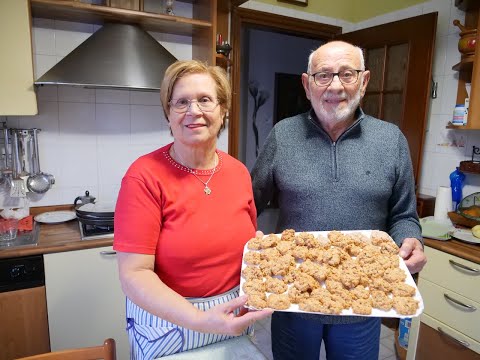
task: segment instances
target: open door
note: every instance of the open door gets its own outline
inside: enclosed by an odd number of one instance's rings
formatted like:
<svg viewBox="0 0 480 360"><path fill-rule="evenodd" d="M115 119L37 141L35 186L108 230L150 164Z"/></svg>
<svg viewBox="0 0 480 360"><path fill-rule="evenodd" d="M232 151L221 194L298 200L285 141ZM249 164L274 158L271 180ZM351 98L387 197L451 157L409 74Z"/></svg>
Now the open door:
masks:
<svg viewBox="0 0 480 360"><path fill-rule="evenodd" d="M429 100L431 81L431 76L437 19L437 13L432 13L335 36L337 40L347 41L361 47L365 50L366 67L371 73L371 78L362 105L363 110L370 115L395 124L400 128L408 140L414 172L416 185L418 185Z"/></svg>

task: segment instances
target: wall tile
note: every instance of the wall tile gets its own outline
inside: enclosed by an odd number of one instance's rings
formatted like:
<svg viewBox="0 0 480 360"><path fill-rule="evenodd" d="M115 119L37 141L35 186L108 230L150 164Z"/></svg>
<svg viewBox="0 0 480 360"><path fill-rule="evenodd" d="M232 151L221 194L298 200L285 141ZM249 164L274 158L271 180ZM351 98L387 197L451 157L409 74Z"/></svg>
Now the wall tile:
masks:
<svg viewBox="0 0 480 360"><path fill-rule="evenodd" d="M42 26L36 25L38 26L33 27L32 31L33 39L33 53L43 55L55 55L55 32L53 28L47 28Z"/></svg>
<svg viewBox="0 0 480 360"><path fill-rule="evenodd" d="M160 98L160 92L158 91L130 91L130 102L131 104L140 105L161 105Z"/></svg>
<svg viewBox="0 0 480 360"><path fill-rule="evenodd" d="M437 29L437 34L442 35L448 35L451 27L449 23L451 8L452 4L450 0L431 0L431 1L424 3L423 12L425 14L433 12L438 12Z"/></svg>
<svg viewBox="0 0 480 360"><path fill-rule="evenodd" d="M433 76L445 75L445 67L447 55L448 36L444 35L437 35L436 38L432 72Z"/></svg>
<svg viewBox="0 0 480 360"><path fill-rule="evenodd" d="M447 75L444 77L443 96L442 103L442 107L441 114L452 114L456 104L456 99L458 83L458 73Z"/></svg>
<svg viewBox="0 0 480 360"><path fill-rule="evenodd" d="M114 185L119 186L123 176L132 162L134 161L132 160L129 147L120 144L112 145L99 145L98 150L98 172L100 185Z"/></svg>
<svg viewBox="0 0 480 360"><path fill-rule="evenodd" d="M96 145L95 107L94 104L84 103L59 102L59 119L60 141L63 144L69 146L83 144L93 147L92 145Z"/></svg>
<svg viewBox="0 0 480 360"><path fill-rule="evenodd" d="M61 155L63 165L58 170L58 174L55 174L57 180L58 186L67 187L65 186L71 187L92 188L92 186L98 186L98 155L96 146L93 146L89 144L73 143L68 146L59 146L57 149Z"/></svg>
<svg viewBox="0 0 480 360"><path fill-rule="evenodd" d="M152 144L161 145L162 132L169 135L169 129L162 110L161 106L154 106L132 105L131 108L131 128L132 144Z"/></svg>
<svg viewBox="0 0 480 360"><path fill-rule="evenodd" d="M58 131L59 127L58 120L58 103L50 101L38 101L38 114L34 116L23 116L19 118L18 126L21 128L40 128L43 137L46 133L49 140L53 140L58 139ZM54 136L55 138L50 137Z"/></svg>
<svg viewBox="0 0 480 360"><path fill-rule="evenodd" d="M435 114L443 114L443 104L444 90L445 76L435 76L434 74L433 79L436 83L437 81L437 96L435 99L429 98L430 100L430 114L434 115Z"/></svg>
<svg viewBox="0 0 480 360"><path fill-rule="evenodd" d="M69 53L88 38L93 32L93 25L84 23L78 23L56 20L55 21L55 55L63 57Z"/></svg>
<svg viewBox="0 0 480 360"><path fill-rule="evenodd" d="M57 59L56 56L46 55L36 55L34 59L34 77L36 80L42 76L44 74L57 63Z"/></svg>
<svg viewBox="0 0 480 360"><path fill-rule="evenodd" d="M43 101L57 101L58 99L58 87L55 85L50 85L46 86L40 86L36 87L36 93L38 102Z"/></svg>
<svg viewBox="0 0 480 360"><path fill-rule="evenodd" d="M130 133L131 129L130 120L130 105L116 104L96 104L95 109L95 124L98 142L98 144L116 144L118 145L130 143Z"/></svg>
<svg viewBox="0 0 480 360"><path fill-rule="evenodd" d="M94 103L95 101L95 89L91 89L75 86L58 85L58 95L59 101L64 102Z"/></svg>
<svg viewBox="0 0 480 360"><path fill-rule="evenodd" d="M453 25L453 20L458 19L462 25L465 25L465 12L461 10L454 6L451 8L451 12L448 24L452 26L449 26L449 34L455 34L459 37L460 32L461 32L459 28L457 26Z"/></svg>
<svg viewBox="0 0 480 360"><path fill-rule="evenodd" d="M169 34L154 32L149 32L156 40L178 60L187 60L192 59L192 42L191 37L179 35Z"/></svg>
<svg viewBox="0 0 480 360"><path fill-rule="evenodd" d="M453 74L457 73L456 71L452 69L453 66L459 62L460 62L461 58L461 54L458 50L458 36L455 34L450 34L447 38L447 51L446 55L445 74Z"/></svg>
<svg viewBox="0 0 480 360"><path fill-rule="evenodd" d="M120 189L120 184L100 184L98 192L98 201L101 201L107 203L111 203L115 204L118 196L118 193Z"/></svg>
<svg viewBox="0 0 480 360"><path fill-rule="evenodd" d="M466 160L472 160L472 156L473 146L480 147L480 130L475 130L477 131L468 131L467 136L467 140L465 148L465 156ZM474 160L476 161L480 161L480 155L474 155Z"/></svg>
<svg viewBox="0 0 480 360"><path fill-rule="evenodd" d="M127 90L105 89L96 89L96 103L121 104L130 104L130 92Z"/></svg>

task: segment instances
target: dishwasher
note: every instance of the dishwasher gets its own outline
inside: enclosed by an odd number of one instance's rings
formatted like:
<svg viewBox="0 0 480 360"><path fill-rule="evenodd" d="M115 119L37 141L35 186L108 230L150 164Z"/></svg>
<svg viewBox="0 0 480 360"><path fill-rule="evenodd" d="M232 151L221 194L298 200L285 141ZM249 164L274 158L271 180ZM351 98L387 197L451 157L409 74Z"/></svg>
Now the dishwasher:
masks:
<svg viewBox="0 0 480 360"><path fill-rule="evenodd" d="M11 360L15 358L38 354L50 351L50 347L47 312L44 267L43 255L33 255L22 257L0 259L0 317L2 324L0 328L0 360Z"/></svg>

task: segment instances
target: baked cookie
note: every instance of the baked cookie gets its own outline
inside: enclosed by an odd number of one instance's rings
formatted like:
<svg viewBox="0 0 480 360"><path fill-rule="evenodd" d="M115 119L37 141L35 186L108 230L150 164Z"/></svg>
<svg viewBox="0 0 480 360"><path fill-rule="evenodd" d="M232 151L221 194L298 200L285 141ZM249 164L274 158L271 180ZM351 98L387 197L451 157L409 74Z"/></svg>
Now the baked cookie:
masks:
<svg viewBox="0 0 480 360"><path fill-rule="evenodd" d="M259 265L262 259L261 253L256 251L249 251L247 252L246 252L243 258L243 259L246 264L253 265Z"/></svg>
<svg viewBox="0 0 480 360"><path fill-rule="evenodd" d="M289 297L285 294L272 294L268 296L267 301L267 306L270 308L280 310L285 310L289 308L290 308L291 304Z"/></svg>
<svg viewBox="0 0 480 360"><path fill-rule="evenodd" d="M277 294L281 294L287 291L288 287L282 280L277 278L271 277L267 277L265 283L265 291L268 292Z"/></svg>
<svg viewBox="0 0 480 360"><path fill-rule="evenodd" d="M262 309L267 307L266 294L264 293L253 293L248 295L248 299L246 305L259 309Z"/></svg>
<svg viewBox="0 0 480 360"><path fill-rule="evenodd" d="M394 308L397 312L398 313L402 315L414 315L416 312L418 308L418 301L411 297L400 297L394 296L393 301L393 306Z"/></svg>
<svg viewBox="0 0 480 360"><path fill-rule="evenodd" d="M263 274L259 267L248 265L242 271L242 276L247 280L259 279L263 279Z"/></svg>

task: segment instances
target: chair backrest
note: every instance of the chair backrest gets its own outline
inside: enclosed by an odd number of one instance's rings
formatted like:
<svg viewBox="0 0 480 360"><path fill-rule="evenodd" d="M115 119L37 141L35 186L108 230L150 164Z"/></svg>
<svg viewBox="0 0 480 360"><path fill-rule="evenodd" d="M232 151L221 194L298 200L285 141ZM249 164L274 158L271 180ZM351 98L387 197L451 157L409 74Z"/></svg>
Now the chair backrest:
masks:
<svg viewBox="0 0 480 360"><path fill-rule="evenodd" d="M99 346L84 348L73 349L63 350L47 353L30 356L17 359L18 360L94 360L98 359L111 360L116 360L116 345L114 339L109 338L104 341L103 345Z"/></svg>

